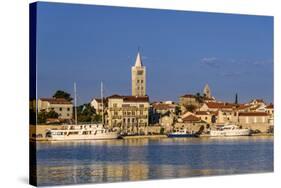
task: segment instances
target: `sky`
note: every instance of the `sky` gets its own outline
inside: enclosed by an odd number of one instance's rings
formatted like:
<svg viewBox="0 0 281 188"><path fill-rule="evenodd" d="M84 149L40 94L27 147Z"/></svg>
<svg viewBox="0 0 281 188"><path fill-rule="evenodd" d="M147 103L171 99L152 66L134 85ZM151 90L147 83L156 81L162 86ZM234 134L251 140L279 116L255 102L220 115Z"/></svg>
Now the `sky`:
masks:
<svg viewBox="0 0 281 188"><path fill-rule="evenodd" d="M63 90L73 94L73 83L76 82L77 86L78 104L88 103L92 98L100 97L100 83L103 82L105 97L114 94L131 95L131 68L134 64L139 47L142 56L142 60L147 70L147 94L151 101L162 101L167 100L178 101L179 97L185 94L194 94L202 91L206 83L210 86L212 94L216 99L230 102L234 102L236 92L240 103L247 102L254 98L262 98L267 102L273 102L273 17L267 16L255 16L231 14L223 14L183 11L132 8L56 3L46 3L40 2L37 9L37 97L51 97L56 90Z"/></svg>

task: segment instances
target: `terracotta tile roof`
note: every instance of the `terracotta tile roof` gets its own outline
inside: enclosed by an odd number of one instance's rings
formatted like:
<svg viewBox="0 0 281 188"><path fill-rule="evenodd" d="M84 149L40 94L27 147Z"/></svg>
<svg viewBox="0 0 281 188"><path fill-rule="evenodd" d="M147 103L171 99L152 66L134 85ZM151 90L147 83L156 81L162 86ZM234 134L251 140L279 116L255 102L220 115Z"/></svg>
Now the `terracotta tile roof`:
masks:
<svg viewBox="0 0 281 188"><path fill-rule="evenodd" d="M124 102L149 102L149 97L147 96L124 96L124 99L123 97Z"/></svg>
<svg viewBox="0 0 281 188"><path fill-rule="evenodd" d="M157 103L159 104L153 104L152 107L157 110L165 110L174 109L175 107L175 105L167 104L161 104Z"/></svg>
<svg viewBox="0 0 281 188"><path fill-rule="evenodd" d="M207 115L211 114L207 111L198 111L194 113L197 115Z"/></svg>
<svg viewBox="0 0 281 188"><path fill-rule="evenodd" d="M108 97L108 99L123 99L123 96L122 96L115 94L113 95Z"/></svg>
<svg viewBox="0 0 281 188"><path fill-rule="evenodd" d="M241 112L240 111L239 116L267 116L269 115L265 112Z"/></svg>
<svg viewBox="0 0 281 188"><path fill-rule="evenodd" d="M63 98L40 98L41 101L45 101L50 103L51 104L72 104L72 102L67 100Z"/></svg>
<svg viewBox="0 0 281 188"><path fill-rule="evenodd" d="M123 99L124 102L149 102L149 97L147 96L123 96L117 95L113 95L107 98L110 99Z"/></svg>
<svg viewBox="0 0 281 188"><path fill-rule="evenodd" d="M196 122L201 121L201 118L195 116L191 114L191 115L188 116L182 119L184 122Z"/></svg>
<svg viewBox="0 0 281 188"><path fill-rule="evenodd" d="M237 108L239 110L241 110L251 107L251 105L244 104L240 104Z"/></svg>
<svg viewBox="0 0 281 188"><path fill-rule="evenodd" d="M237 106L234 104L229 103L225 103L211 102L206 102L208 103L204 103L209 107L207 108L215 108L219 109L224 108L233 108Z"/></svg>

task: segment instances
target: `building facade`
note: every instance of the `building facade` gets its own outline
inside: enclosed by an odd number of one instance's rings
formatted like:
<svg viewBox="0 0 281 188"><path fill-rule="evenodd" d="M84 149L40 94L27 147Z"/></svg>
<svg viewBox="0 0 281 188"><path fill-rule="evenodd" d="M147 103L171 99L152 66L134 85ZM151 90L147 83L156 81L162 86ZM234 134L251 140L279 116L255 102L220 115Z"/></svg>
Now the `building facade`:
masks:
<svg viewBox="0 0 281 188"><path fill-rule="evenodd" d="M59 114L59 119L73 119L73 103L63 98L40 98L38 101L38 112L44 111L49 112L53 110L54 111Z"/></svg>
<svg viewBox="0 0 281 188"><path fill-rule="evenodd" d="M103 100L99 98L94 98L90 103L91 107L94 107L96 111L96 115L97 114L101 115L102 114L102 110L103 112L107 106L107 100L105 97Z"/></svg>
<svg viewBox="0 0 281 188"><path fill-rule="evenodd" d="M146 68L147 67L143 66L140 53L138 52L136 59L135 65L133 66L131 70L132 92L132 96L146 96Z"/></svg>
<svg viewBox="0 0 281 188"><path fill-rule="evenodd" d="M109 127L112 128L117 128L124 132L129 133L140 133L145 132L148 125L149 111L149 98L146 96L126 96L114 95L107 98L108 100L108 105L107 110L106 121Z"/></svg>

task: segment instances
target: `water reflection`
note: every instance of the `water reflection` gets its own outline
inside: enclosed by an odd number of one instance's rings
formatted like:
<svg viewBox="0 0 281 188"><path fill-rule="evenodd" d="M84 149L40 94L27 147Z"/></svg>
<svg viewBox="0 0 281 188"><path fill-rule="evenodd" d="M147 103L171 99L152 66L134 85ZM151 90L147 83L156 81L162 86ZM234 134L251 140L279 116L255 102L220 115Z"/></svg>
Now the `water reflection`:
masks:
<svg viewBox="0 0 281 188"><path fill-rule="evenodd" d="M52 142L39 143L37 148L38 180L39 185L51 185L81 183L94 183L105 182L128 181L165 178L188 177L194 176L215 175L242 173L267 172L273 171L273 141L272 137L243 137L239 138L227 138L223 139L219 138L213 139L208 138L166 139L141 139L98 141Z"/></svg>

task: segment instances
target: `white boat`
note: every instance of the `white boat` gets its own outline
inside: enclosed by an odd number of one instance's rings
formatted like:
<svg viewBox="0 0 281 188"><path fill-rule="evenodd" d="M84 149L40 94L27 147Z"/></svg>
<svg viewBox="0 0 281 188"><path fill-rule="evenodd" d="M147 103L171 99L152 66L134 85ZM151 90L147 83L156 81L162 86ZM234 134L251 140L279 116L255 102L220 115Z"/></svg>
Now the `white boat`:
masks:
<svg viewBox="0 0 281 188"><path fill-rule="evenodd" d="M78 140L89 140L110 139L115 139L119 136L117 131L109 129L104 128L102 124L86 124L82 125L66 125L62 126L62 129L49 129L47 132L47 137L46 135L47 140L52 141L57 141Z"/></svg>
<svg viewBox="0 0 281 188"><path fill-rule="evenodd" d="M102 108L102 121L101 123L93 124L78 124L77 117L77 110L76 83L74 83L74 93L75 107L74 105L75 113L75 124L73 125L66 125L62 126L62 129L48 129L47 132L46 136L47 140L52 141L57 141L62 140L60 141L75 140L90 140L109 139L116 139L119 137L119 133L116 130L105 128L104 124L103 99L103 85L101 82L101 86Z"/></svg>
<svg viewBox="0 0 281 188"><path fill-rule="evenodd" d="M192 133L189 132L185 129L181 130L177 130L166 135L170 138L179 137L198 137L198 134L192 132Z"/></svg>
<svg viewBox="0 0 281 188"><path fill-rule="evenodd" d="M223 136L249 136L250 134L250 129L247 128L241 129L236 125L232 124L228 124L230 125L226 125L218 126L217 125L216 130L211 130L210 132L210 136L218 137Z"/></svg>

